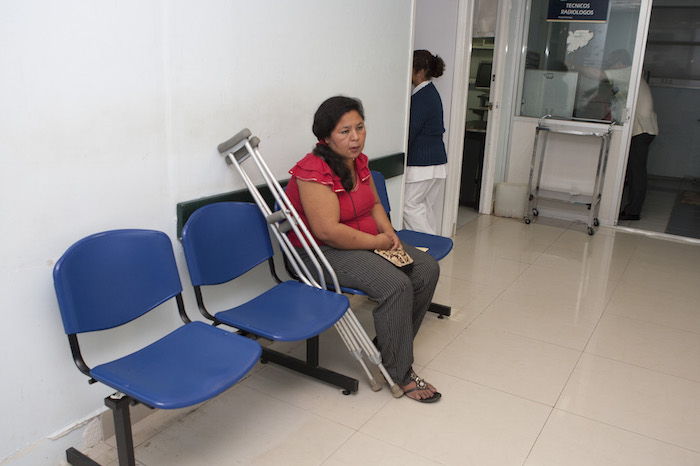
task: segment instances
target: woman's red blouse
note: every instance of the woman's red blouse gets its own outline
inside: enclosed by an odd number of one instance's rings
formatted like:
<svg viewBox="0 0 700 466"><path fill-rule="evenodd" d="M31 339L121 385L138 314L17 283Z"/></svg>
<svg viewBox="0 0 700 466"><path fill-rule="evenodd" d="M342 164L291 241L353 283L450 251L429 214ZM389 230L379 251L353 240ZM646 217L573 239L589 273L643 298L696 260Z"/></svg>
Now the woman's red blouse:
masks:
<svg viewBox="0 0 700 466"><path fill-rule="evenodd" d="M346 192L343 187L340 179L332 170L327 163L313 153L309 153L292 168L289 172L292 176L286 189L286 194L308 229L308 222L301 203L298 186L296 180L312 181L329 186L337 194L340 211L340 222L346 225L370 234L376 235L380 232L374 219L371 215L371 211L375 204L375 199L370 182L371 176L366 155L360 154L355 160L355 165L358 181L352 191ZM294 231L290 230L288 235L292 244L296 247L302 247ZM314 236L319 245L324 244Z"/></svg>

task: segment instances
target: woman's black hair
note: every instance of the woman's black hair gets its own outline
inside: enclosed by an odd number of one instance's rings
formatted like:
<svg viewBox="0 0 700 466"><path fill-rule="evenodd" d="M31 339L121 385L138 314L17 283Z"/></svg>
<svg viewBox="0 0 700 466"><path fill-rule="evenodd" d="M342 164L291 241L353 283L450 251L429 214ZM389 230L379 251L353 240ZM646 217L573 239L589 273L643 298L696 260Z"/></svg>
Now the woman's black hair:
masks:
<svg viewBox="0 0 700 466"><path fill-rule="evenodd" d="M340 179L345 190L350 191L353 187L353 182L352 175L343 158L325 144L325 139L330 136L340 120L345 114L351 111L356 111L364 121L364 111L362 103L359 99L342 96L335 96L326 100L320 105L315 114L312 129L313 133L321 143L313 149L313 153L325 161Z"/></svg>
<svg viewBox="0 0 700 466"><path fill-rule="evenodd" d="M438 78L444 73L445 67L445 63L443 59L437 55L432 55L428 50L415 50L413 57L413 70L415 71L426 70L426 78Z"/></svg>

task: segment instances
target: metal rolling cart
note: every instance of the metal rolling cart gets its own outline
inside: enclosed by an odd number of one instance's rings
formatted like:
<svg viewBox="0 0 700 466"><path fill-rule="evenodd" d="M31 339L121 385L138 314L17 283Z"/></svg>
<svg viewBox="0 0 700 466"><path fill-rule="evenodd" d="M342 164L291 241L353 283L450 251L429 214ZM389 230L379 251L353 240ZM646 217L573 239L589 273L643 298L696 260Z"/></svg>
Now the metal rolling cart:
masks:
<svg viewBox="0 0 700 466"><path fill-rule="evenodd" d="M524 219L525 223L529 224L531 220L529 216L530 211L534 217L539 215L538 204L540 199L552 200L567 203L587 206L588 210L587 233L592 236L595 231L593 227L597 227L599 223L598 216L611 138L613 127L612 123L608 126L607 131L591 131L590 128L569 126L556 126L545 124L545 120L550 119L552 115L546 115L539 119L534 143L528 185L528 207ZM600 138L601 142L595 179L593 187L593 191L590 195L582 194L572 194L567 192L544 189L540 187L547 143L549 133L555 133ZM536 165L538 164L536 184L533 191L533 179Z"/></svg>

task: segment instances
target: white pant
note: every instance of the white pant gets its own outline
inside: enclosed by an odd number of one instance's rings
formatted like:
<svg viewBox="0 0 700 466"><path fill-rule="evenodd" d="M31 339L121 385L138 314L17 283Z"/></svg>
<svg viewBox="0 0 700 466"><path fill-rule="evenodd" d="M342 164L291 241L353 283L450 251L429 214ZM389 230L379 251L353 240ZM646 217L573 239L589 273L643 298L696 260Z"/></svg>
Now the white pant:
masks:
<svg viewBox="0 0 700 466"><path fill-rule="evenodd" d="M442 219L441 211L444 192L445 178L432 178L430 179L412 182L407 182L405 186L405 200L403 214L404 228L416 231L432 234L436 234L440 229L438 222Z"/></svg>

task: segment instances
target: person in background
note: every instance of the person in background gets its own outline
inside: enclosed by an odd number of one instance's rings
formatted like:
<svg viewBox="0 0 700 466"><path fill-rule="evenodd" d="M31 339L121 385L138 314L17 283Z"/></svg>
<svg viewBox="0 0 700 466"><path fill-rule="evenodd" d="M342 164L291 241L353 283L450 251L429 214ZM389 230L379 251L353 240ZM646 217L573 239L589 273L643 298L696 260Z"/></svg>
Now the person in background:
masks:
<svg viewBox="0 0 700 466"><path fill-rule="evenodd" d="M658 133L657 115L654 111L652 95L648 83L642 78L639 84L637 100L632 127L632 132L625 179L626 195L624 199L626 203L619 215L618 220L639 220L647 189L647 162L650 145ZM629 52L624 49L617 49L609 54L605 62L605 69L601 70L592 67L575 65L568 66L569 71L576 71L593 78L597 78L610 84L612 92L611 107L613 120L619 122L623 120L627 100L632 62Z"/></svg>
<svg viewBox="0 0 700 466"><path fill-rule="evenodd" d="M436 235L438 228L439 210L442 204L446 174L447 156L443 140L444 129L443 110L441 98L431 79L441 77L445 69L445 64L442 58L425 50L416 50L413 57L412 83L414 88L411 100L404 209L403 214L404 227L408 229Z"/></svg>
<svg viewBox="0 0 700 466"><path fill-rule="evenodd" d="M439 276L439 266L433 257L407 244L402 245L380 201L369 169L367 156L363 152L366 134L363 108L360 100L337 95L324 101L315 113L312 130L318 141L313 151L300 160L289 172L292 176L286 188L287 195L337 275L340 285L361 290L377 304L373 312L377 346L381 353L383 363L390 376L402 389L407 397L420 402L434 402L442 397L435 387L421 379L413 370L413 342L432 299ZM394 250L403 248L414 261L409 267L397 267L372 250ZM313 267L297 236L291 230L288 234L290 240L312 271Z"/></svg>
<svg viewBox="0 0 700 466"><path fill-rule="evenodd" d="M632 132L625 179L627 191L626 203L619 215L619 220L639 220L647 189L647 163L650 144L658 133L657 115L654 111L653 100L649 84L642 78L639 85L636 107L634 113ZM616 70L626 70L628 77L631 65L631 59L627 50L621 49L612 53L608 59L608 68L613 71L606 71L610 75Z"/></svg>

